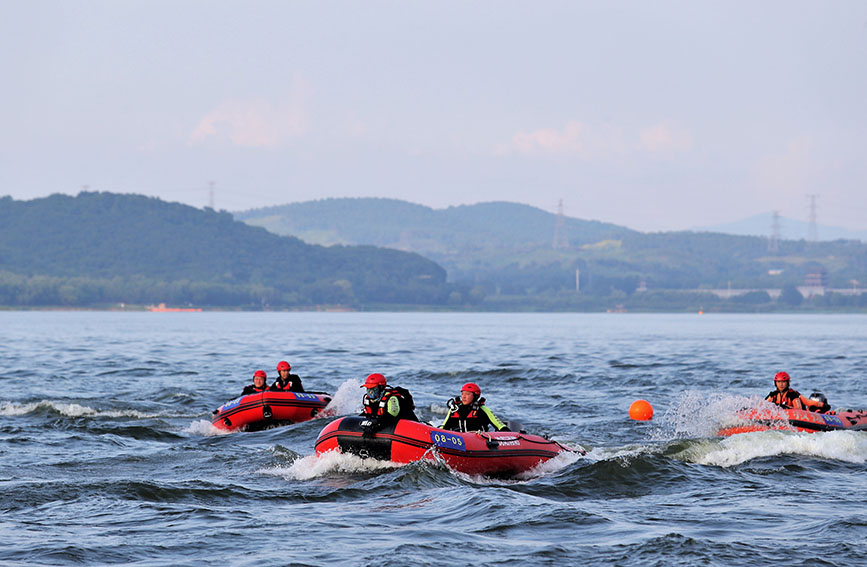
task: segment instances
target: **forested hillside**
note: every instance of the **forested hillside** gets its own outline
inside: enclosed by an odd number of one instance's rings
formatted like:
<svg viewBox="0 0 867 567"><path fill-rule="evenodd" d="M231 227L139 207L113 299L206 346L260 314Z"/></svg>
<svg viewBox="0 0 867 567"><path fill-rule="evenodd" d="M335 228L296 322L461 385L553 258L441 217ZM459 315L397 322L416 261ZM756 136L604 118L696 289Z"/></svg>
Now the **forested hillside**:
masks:
<svg viewBox="0 0 867 567"><path fill-rule="evenodd" d="M286 307L319 304L359 305L369 303L436 304L446 302L449 292L445 271L433 261L412 253L366 246L317 246L238 222L229 213L198 209L143 196L85 192L75 197L61 195L21 202L4 196L0 201L0 305L86 305L110 302L146 303L161 302L224 306Z"/></svg>
<svg viewBox="0 0 867 567"><path fill-rule="evenodd" d="M576 309L590 308L606 298L619 302L641 298L666 296L657 306L667 309L674 294L699 289L781 289L803 285L809 273L821 272L830 288L846 288L867 283L867 244L842 240L832 242L780 241L776 250L771 252L766 238L695 232L644 233L606 223L561 217L530 206L512 203L485 203L437 210L406 202L387 199L327 199L235 213L237 218L282 234L293 235L311 242L367 243L419 252L447 269L450 280L473 287L475 295L519 304L517 297L548 306L562 305L561 299L572 293L567 303ZM716 302L708 296L701 303ZM578 286L582 297L573 295ZM576 269L580 276L576 287Z"/></svg>
<svg viewBox="0 0 867 567"><path fill-rule="evenodd" d="M294 235L307 242L322 244L370 244L429 252L438 257L447 257L479 249L498 249L527 250L542 246L550 248L553 241L555 216L540 209L516 203L496 202L436 209L399 200L378 198L344 198L296 203L235 213L236 218L255 226L261 226L277 234ZM563 239L576 245L623 237L636 232L613 224L564 217Z"/></svg>

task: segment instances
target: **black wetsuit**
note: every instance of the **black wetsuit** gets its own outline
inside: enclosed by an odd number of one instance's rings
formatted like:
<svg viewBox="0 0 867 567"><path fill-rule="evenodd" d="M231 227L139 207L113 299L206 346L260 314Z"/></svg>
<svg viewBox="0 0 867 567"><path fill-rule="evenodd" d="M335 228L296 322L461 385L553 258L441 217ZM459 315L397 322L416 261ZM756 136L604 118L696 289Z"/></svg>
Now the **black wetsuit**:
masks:
<svg viewBox="0 0 867 567"><path fill-rule="evenodd" d="M285 383L279 376L269 389L272 391L281 391L304 392L304 389L300 377L295 374L289 374Z"/></svg>
<svg viewBox="0 0 867 567"><path fill-rule="evenodd" d="M249 385L245 386L242 392L242 396L261 393L268 390L267 384L261 388L257 388L254 383Z"/></svg>
<svg viewBox="0 0 867 567"><path fill-rule="evenodd" d="M495 416L491 410L484 405L484 398L479 399L471 404L467 405L460 403L460 399L456 398L450 408L450 412L441 426L442 429L467 432L470 431L487 431L489 425L498 431L508 431L509 429Z"/></svg>

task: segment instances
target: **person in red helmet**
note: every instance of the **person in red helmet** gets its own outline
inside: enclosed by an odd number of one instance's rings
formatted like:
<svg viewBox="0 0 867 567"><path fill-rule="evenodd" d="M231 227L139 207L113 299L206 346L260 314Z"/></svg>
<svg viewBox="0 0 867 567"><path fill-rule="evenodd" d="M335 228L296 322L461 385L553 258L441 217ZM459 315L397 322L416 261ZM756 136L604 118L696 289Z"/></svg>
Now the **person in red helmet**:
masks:
<svg viewBox="0 0 867 567"><path fill-rule="evenodd" d="M462 387L460 398L450 399L448 403L449 412L440 428L449 430L466 432L471 431L487 431L490 425L498 431L509 431L508 427L498 419L494 413L485 405L485 399L481 397L481 389L476 383L467 383Z"/></svg>
<svg viewBox="0 0 867 567"><path fill-rule="evenodd" d="M768 394L764 399L784 408L805 409L800 393L790 387L790 376L785 372L778 372L774 377L775 389Z"/></svg>
<svg viewBox="0 0 867 567"><path fill-rule="evenodd" d="M828 402L826 397L820 392L814 392L808 397L802 395L793 389L789 387L790 377L787 372L778 372L774 378L776 389L768 394L765 399L781 407L788 408L805 410L820 413L826 413L830 411L831 407Z"/></svg>
<svg viewBox="0 0 867 567"><path fill-rule="evenodd" d="M258 370L254 372L253 380L253 384L247 385L243 390L241 396L253 394L262 393L268 389L267 381L267 373L263 370Z"/></svg>
<svg viewBox="0 0 867 567"><path fill-rule="evenodd" d="M362 433L364 438L371 438L375 436L376 432L403 419L418 420L414 412L414 405L411 394L405 388L388 386L386 378L381 373L372 373L366 379L362 387L367 389L362 401L363 405L362 415L369 418L362 423Z"/></svg>
<svg viewBox="0 0 867 567"><path fill-rule="evenodd" d="M300 378L298 375L290 373L291 365L286 361L280 361L277 365L278 378L275 381L270 388L271 391L281 391L304 392L304 389Z"/></svg>

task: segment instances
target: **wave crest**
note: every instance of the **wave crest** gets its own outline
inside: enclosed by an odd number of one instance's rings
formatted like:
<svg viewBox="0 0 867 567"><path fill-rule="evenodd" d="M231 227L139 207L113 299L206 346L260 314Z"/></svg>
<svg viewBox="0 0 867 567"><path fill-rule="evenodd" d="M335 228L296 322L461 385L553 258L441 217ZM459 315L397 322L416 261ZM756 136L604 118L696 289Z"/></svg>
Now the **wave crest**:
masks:
<svg viewBox="0 0 867 567"><path fill-rule="evenodd" d="M867 438L861 432L847 431L839 431L808 433L793 433L784 431L771 430L735 435L719 441L692 447L687 451L686 460L700 464L727 467L735 466L754 459L784 455L796 455L861 464L867 462Z"/></svg>
<svg viewBox="0 0 867 567"><path fill-rule="evenodd" d="M112 410L97 409L76 403L45 400L37 402L22 403L9 401L0 401L0 415L7 416L20 416L45 411L68 417L107 417L112 418L131 417L141 419L166 417L165 415L155 414L150 414L131 409Z"/></svg>
<svg viewBox="0 0 867 567"><path fill-rule="evenodd" d="M340 453L336 451L330 451L322 454L316 454L300 458L287 467L277 467L266 469L260 472L281 476L288 479L301 480L307 480L328 475L332 473L360 473L373 472L397 468L404 465L397 463L372 459L364 459L356 455Z"/></svg>

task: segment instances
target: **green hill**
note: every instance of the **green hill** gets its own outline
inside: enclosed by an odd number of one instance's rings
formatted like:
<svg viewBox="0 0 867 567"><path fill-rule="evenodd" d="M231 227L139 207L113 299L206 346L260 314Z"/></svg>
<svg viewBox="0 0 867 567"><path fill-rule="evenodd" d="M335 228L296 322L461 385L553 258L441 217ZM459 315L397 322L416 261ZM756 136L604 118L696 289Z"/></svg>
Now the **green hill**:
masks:
<svg viewBox="0 0 867 567"><path fill-rule="evenodd" d="M531 261L548 262L553 242L556 216L539 209L517 203L497 202L451 207L439 210L398 200L375 198L346 198L304 202L234 213L236 218L254 226L260 226L278 234L295 236L307 242L322 244L369 244L419 253L446 267L452 281L475 281L481 275L516 262L522 264L529 254ZM613 224L565 218L561 229L564 240L575 246L622 238L639 233Z"/></svg>
<svg viewBox="0 0 867 567"><path fill-rule="evenodd" d="M567 303L576 308L588 307L588 296L628 302L656 294L707 289L780 289L803 285L808 272L823 272L830 287L850 288L853 281L867 282L867 244L842 240L831 242L781 241L777 252L769 253L766 238L694 232L643 233L612 224L562 217L559 230L565 245L553 247L558 216L527 205L500 202L436 209L396 200L394 199L327 199L235 213L238 220L316 243L372 244L416 252L437 262L448 270L449 280L471 286L491 303L494 298L505 296L533 298L551 306L551 297L570 297ZM575 299L576 269L579 273L582 299Z"/></svg>
<svg viewBox="0 0 867 567"><path fill-rule="evenodd" d="M321 246L308 244L294 237L280 236L235 220L230 213L199 209L144 196L86 192L73 197L58 194L29 201L17 201L5 196L0 203L0 305L84 305L109 302L147 303L160 302L231 306L245 305L278 307L320 304L362 305L372 303L436 304L445 302L449 293L445 271L432 261L416 254L368 246Z"/></svg>
<svg viewBox="0 0 867 567"><path fill-rule="evenodd" d="M427 249L437 255L459 254L469 248L521 250L551 245L553 241L555 216L540 209L516 203L495 202L436 209L399 200L378 198L333 198L258 209L235 213L235 218L278 234L297 236L307 242L326 245L361 243L399 248L410 248L416 251ZM635 233L630 229L607 223L564 218L564 237L574 244L590 243Z"/></svg>

